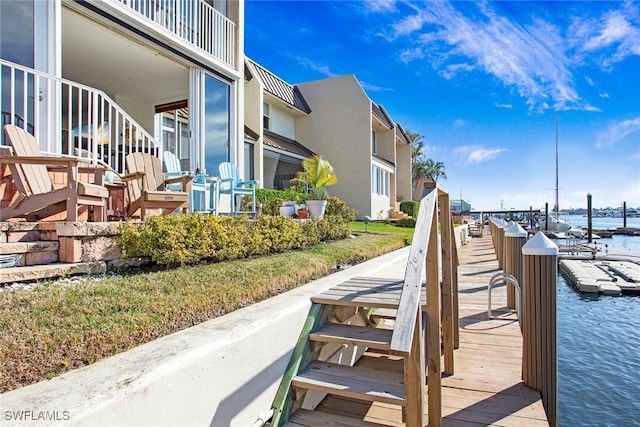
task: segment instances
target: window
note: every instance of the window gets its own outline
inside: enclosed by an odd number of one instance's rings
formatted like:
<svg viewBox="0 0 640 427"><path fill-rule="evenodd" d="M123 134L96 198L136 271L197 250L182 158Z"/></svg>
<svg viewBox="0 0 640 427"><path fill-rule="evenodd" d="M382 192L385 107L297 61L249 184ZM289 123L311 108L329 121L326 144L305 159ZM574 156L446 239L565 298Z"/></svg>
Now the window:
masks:
<svg viewBox="0 0 640 427"><path fill-rule="evenodd" d="M205 170L214 175L218 170L219 163L230 161L230 86L206 73L204 81L204 151L205 155L204 166Z"/></svg>
<svg viewBox="0 0 640 427"><path fill-rule="evenodd" d="M263 128L269 130L270 128L270 113L269 104L264 103L263 106Z"/></svg>
<svg viewBox="0 0 640 427"><path fill-rule="evenodd" d="M372 154L377 154L377 139L375 130L372 129L371 138Z"/></svg>
<svg viewBox="0 0 640 427"><path fill-rule="evenodd" d="M385 196L389 196L389 172L380 168L376 166L372 166L372 193L375 194Z"/></svg>

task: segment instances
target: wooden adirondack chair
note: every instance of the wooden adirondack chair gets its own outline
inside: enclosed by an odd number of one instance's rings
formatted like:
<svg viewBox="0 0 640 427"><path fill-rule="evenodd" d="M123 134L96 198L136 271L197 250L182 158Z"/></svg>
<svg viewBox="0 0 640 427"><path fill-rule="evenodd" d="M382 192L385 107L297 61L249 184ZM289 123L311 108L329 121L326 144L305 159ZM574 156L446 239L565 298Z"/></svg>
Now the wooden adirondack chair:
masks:
<svg viewBox="0 0 640 427"><path fill-rule="evenodd" d="M220 183L219 194L230 194L230 214L234 215L242 213L248 213L255 216L256 210L256 199L255 192L258 181L256 180L241 181L239 177L239 170L236 166L229 162L224 162L219 165ZM246 195L251 197L251 211L241 211L242 199L236 206L236 196L244 196Z"/></svg>
<svg viewBox="0 0 640 427"><path fill-rule="evenodd" d="M77 221L78 215L78 209L80 205L89 205L94 207L93 219L97 221L104 221L104 216L106 200L109 196L108 190L101 185L104 169L93 165L83 164L81 159L43 156L40 151L35 137L20 127L13 125L4 125L4 131L13 149L13 155L0 155L0 164L7 164L9 168L18 192L17 196L8 207L0 208L0 222L10 218L24 218L35 221L67 210L67 221ZM61 172L66 172L66 185L62 188L56 189L49 174L49 169ZM94 173L96 185L78 181L78 172L90 172Z"/></svg>
<svg viewBox="0 0 640 427"><path fill-rule="evenodd" d="M182 209L184 214L188 211L188 197L191 187L192 176L184 175L168 179L164 178L160 159L147 153L136 152L126 156L125 160L128 174L121 178L127 185L129 204L127 211L127 216L132 217L140 209L140 219L144 221L147 209L162 209L162 214L167 215L178 209ZM166 191L166 185L182 182L184 191Z"/></svg>

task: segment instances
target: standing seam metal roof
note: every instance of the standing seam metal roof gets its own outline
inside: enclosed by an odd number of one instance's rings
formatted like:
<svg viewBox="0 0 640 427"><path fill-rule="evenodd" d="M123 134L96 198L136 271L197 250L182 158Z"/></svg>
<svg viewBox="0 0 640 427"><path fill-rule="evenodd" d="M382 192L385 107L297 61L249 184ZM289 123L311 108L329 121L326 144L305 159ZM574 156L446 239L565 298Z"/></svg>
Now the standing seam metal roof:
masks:
<svg viewBox="0 0 640 427"><path fill-rule="evenodd" d="M258 79L263 83L265 90L278 98L300 110L308 114L311 110L297 86L293 86L286 82L255 62L249 59L247 59L256 69Z"/></svg>

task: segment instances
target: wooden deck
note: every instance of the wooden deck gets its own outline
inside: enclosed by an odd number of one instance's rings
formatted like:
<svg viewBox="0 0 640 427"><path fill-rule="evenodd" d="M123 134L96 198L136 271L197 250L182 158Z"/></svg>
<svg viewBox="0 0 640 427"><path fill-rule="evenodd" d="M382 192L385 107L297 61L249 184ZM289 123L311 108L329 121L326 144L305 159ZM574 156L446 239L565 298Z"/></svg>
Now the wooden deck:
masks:
<svg viewBox="0 0 640 427"><path fill-rule="evenodd" d="M491 276L498 272L498 265L490 236L487 231L482 238L474 238L470 243L459 250L460 263L458 276L460 319L460 348L455 351L455 374L442 379L442 404L443 426L549 426L539 393L526 387L521 380L522 339L517 318L506 310L506 289L503 285L492 289L493 314L497 319L487 320L487 285ZM316 409L329 414L355 416L373 425L402 426L402 407L389 403L374 403L352 400L346 397L328 396ZM357 364L364 368L385 371L397 371L402 369L402 363L398 357L372 352L365 354ZM325 425L352 425L333 422ZM359 295L369 301L370 295ZM395 289L386 289L390 293L395 293Z"/></svg>

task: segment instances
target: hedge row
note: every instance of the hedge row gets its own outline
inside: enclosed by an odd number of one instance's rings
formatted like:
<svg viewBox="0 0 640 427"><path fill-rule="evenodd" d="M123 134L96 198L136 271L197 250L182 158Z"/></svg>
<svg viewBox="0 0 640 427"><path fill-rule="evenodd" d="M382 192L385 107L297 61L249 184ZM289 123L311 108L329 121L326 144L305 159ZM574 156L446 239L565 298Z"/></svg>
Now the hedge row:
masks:
<svg viewBox="0 0 640 427"><path fill-rule="evenodd" d="M172 215L170 216L155 216L140 224L127 223L122 226L118 243L122 250L124 257L149 257L158 264L171 265L194 264L203 261L217 262L271 254L290 250L308 248L320 242L343 239L350 235L349 223L343 217L327 214L323 220L307 220L303 222L286 217L266 215L255 221L249 220L245 217L237 217L202 215Z"/></svg>

